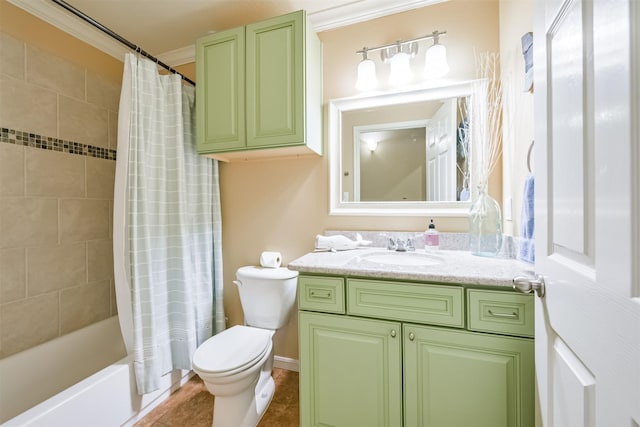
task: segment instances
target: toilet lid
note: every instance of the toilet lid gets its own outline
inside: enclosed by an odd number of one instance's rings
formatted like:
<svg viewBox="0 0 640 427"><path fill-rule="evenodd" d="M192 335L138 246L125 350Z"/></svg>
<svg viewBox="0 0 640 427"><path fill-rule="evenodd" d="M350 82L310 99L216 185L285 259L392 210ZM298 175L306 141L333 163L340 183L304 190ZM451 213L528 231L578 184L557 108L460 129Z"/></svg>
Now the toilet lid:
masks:
<svg viewBox="0 0 640 427"><path fill-rule="evenodd" d="M294 278L298 276L298 271L289 270L287 267L271 268L267 268L259 266L245 266L239 268L236 272L236 276L240 281L246 278L263 279L267 279L282 280Z"/></svg>
<svg viewBox="0 0 640 427"><path fill-rule="evenodd" d="M251 366L262 357L269 347L273 331L245 326L234 326L208 339L196 349L192 362L194 367L201 371L215 374L236 372L245 366Z"/></svg>

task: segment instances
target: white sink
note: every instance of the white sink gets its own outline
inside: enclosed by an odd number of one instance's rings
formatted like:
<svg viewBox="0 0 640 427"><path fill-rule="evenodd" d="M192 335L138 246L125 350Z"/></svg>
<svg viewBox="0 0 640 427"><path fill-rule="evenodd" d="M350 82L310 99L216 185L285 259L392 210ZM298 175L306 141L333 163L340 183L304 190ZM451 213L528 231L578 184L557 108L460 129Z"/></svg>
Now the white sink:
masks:
<svg viewBox="0 0 640 427"><path fill-rule="evenodd" d="M380 264L402 266L431 266L440 264L444 262L443 259L437 256L429 254L417 252L375 252L367 254L361 256L361 259L366 261Z"/></svg>

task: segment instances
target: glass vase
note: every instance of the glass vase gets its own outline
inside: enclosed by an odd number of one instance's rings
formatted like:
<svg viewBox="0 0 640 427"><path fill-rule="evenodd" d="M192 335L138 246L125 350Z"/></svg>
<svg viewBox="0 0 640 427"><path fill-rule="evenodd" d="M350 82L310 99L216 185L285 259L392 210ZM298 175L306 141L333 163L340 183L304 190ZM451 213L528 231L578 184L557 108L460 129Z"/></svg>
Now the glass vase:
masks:
<svg viewBox="0 0 640 427"><path fill-rule="evenodd" d="M488 195L485 187L480 187L477 199L471 205L468 218L469 226L469 241L471 253L478 256L492 257L497 255L500 251L502 246L502 220L500 207L496 200Z"/></svg>

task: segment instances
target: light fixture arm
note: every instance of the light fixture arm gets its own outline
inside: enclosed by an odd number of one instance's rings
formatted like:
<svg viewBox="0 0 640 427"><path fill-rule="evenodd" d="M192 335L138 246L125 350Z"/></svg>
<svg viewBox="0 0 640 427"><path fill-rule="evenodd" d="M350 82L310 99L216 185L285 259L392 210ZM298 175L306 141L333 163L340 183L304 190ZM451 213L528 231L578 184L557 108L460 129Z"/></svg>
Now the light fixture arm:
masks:
<svg viewBox="0 0 640 427"><path fill-rule="evenodd" d="M399 48L404 45L420 41L429 39L433 39L435 44L437 44L439 36L447 35L447 31L440 31L442 32L436 30L430 34L420 37L404 41L399 40L393 43L381 46L370 48L365 47L362 49L355 52L359 54L363 54L365 59L368 52L373 52L393 47L397 47Z"/></svg>

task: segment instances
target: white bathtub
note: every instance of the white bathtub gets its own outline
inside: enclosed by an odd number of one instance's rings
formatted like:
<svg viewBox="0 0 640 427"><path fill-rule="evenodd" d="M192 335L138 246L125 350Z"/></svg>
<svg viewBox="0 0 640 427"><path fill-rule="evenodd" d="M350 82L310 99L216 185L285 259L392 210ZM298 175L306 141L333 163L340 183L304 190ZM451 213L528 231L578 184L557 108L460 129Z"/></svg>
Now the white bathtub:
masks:
<svg viewBox="0 0 640 427"><path fill-rule="evenodd" d="M143 396L137 395L131 359L126 354L119 327L118 317L108 319L15 355L0 360L0 422L7 421L1 426L43 426L50 427L99 426L112 427L133 424L165 399L174 390L182 385L193 375L191 371L174 371L164 376L161 389Z"/></svg>

